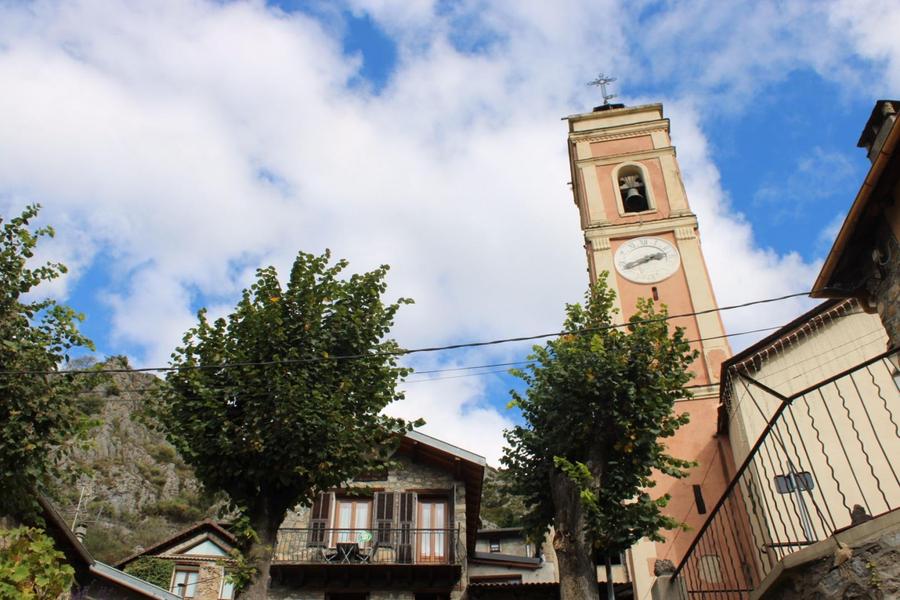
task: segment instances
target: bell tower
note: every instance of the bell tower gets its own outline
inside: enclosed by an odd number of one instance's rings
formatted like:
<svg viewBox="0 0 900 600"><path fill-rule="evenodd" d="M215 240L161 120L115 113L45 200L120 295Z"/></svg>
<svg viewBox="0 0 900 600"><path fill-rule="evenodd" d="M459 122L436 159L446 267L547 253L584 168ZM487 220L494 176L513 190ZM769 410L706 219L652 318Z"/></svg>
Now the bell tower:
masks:
<svg viewBox="0 0 900 600"><path fill-rule="evenodd" d="M664 117L661 103L630 107L619 104L604 104L590 113L568 116L568 145L573 195L584 237L590 281L592 285L603 272L608 273L608 284L616 291L620 323L634 313L638 298L651 298L668 306L669 315L693 315L674 318L669 325L684 327L692 347L700 353L692 366L692 398L677 402L676 411L690 413L691 421L666 443L675 457L698 461L699 465L683 481L660 476L654 493L671 493L672 499L665 512L697 531L727 483L724 461L727 439L717 436L718 412L718 380L721 364L731 353L719 313L694 314L718 307L702 253L696 216L691 212L669 134L669 120ZM667 544L640 543L629 552L635 587L641 598L652 576L654 559L666 558L677 563L688 548L692 535L669 532Z"/></svg>

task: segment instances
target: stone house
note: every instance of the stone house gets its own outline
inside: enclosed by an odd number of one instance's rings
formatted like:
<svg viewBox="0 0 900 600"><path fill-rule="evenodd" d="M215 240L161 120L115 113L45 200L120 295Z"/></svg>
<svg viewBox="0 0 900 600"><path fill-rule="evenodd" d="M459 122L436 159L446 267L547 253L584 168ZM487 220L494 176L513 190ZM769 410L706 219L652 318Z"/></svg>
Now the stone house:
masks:
<svg viewBox="0 0 900 600"><path fill-rule="evenodd" d="M288 514L280 529L271 572L270 597L288 600L352 600L363 599L446 600L464 597L468 580L468 559L475 554L485 458L415 431L405 435L389 469L362 477L345 487L321 494L312 507L299 507ZM145 555L174 562L170 590L180 597L201 600L228 600L234 592L225 579L228 552L234 547L234 539L227 530L212 522L203 522L119 563L120 568Z"/></svg>
<svg viewBox="0 0 900 600"><path fill-rule="evenodd" d="M169 590L176 598L193 598L206 600L231 599L234 595L232 587L225 578L229 553L237 545L234 536L222 526L210 520L206 520L176 533L164 541L120 561L117 566L123 570L141 557L154 557L171 563L171 572Z"/></svg>

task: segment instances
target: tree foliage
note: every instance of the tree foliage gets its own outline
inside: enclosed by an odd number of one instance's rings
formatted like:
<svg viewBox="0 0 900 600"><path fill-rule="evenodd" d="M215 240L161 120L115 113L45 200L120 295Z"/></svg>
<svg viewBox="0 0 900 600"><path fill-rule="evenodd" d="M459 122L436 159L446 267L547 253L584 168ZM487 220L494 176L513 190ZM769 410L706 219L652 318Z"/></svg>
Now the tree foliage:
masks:
<svg viewBox="0 0 900 600"><path fill-rule="evenodd" d="M658 311L650 300L641 300L626 329L612 327L614 293L602 279L586 293L586 305L574 304L566 307L565 335L533 349L532 366L515 373L529 385L524 395L513 392L513 404L521 408L525 423L507 432L508 447L503 460L514 483L512 491L524 496L529 509L524 518L526 528L539 540L551 525L556 529L555 545L561 561L579 561L580 566L573 570L596 582L590 557L597 552L613 555L630 547L642 537L662 541L660 530L678 527L679 523L661 512L669 496L652 496L654 471L681 478L692 464L669 455L664 444L689 417L673 413L675 400L691 397L684 387L691 377L687 369L694 357L680 327L670 334L664 306Z"/></svg>
<svg viewBox="0 0 900 600"><path fill-rule="evenodd" d="M29 266L41 237L53 237L53 229L48 226L31 231L28 223L37 216L38 207L33 205L26 208L21 215L6 222L0 231L0 490L0 513L21 513L33 509L33 490L52 468L54 452L67 446L86 423L84 416L74 409L70 394L75 383L67 376L30 374L26 372L56 372L72 348L79 346L93 348L91 342L80 333L77 327L83 316L51 299L35 299L40 284L55 280L67 271L62 264L49 262L33 268Z"/></svg>
<svg viewBox="0 0 900 600"><path fill-rule="evenodd" d="M330 252L322 255L298 254L285 287L280 283L274 267L257 270L257 278L228 317L210 321L205 310L200 310L198 324L185 335L182 346L173 353L173 366L180 368L168 376L169 390L160 413L170 439L207 488L225 491L246 516L252 531L244 538L260 571L247 594L262 598L275 534L288 509L300 503L308 505L320 491L339 486L386 459L410 424L381 414L389 403L403 397L395 385L409 371L397 365L397 343L386 339L399 306L410 301L402 299L392 304L383 302L387 266L341 279L348 262L341 260L330 266ZM225 363L242 366L234 368L204 368Z"/></svg>
<svg viewBox="0 0 900 600"><path fill-rule="evenodd" d="M52 539L39 529L31 527L20 527L9 530L0 529L0 599L19 600L55 600L71 588L74 578L74 569L65 563L65 555L56 549Z"/></svg>

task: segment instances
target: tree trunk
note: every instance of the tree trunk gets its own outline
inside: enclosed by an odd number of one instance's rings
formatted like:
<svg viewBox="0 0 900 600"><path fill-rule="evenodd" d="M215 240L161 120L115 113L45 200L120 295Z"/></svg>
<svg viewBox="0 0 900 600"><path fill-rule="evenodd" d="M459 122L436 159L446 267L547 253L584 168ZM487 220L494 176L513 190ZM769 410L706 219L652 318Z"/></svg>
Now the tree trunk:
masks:
<svg viewBox="0 0 900 600"><path fill-rule="evenodd" d="M592 551L585 534L585 522L577 486L562 473L555 471L551 476L551 490L555 511L555 523L556 529L553 540L553 546L556 553L560 583L560 600L597 600L599 593L596 570L592 557Z"/></svg>
<svg viewBox="0 0 900 600"><path fill-rule="evenodd" d="M612 571L611 563L611 559L608 552L605 557L606 591L607 589L607 600L615 600L615 595Z"/></svg>
<svg viewBox="0 0 900 600"><path fill-rule="evenodd" d="M236 596L242 600L267 600L271 565L277 540L277 533L285 514L284 510L273 509L270 503L262 502L247 513L251 524L259 539L253 542L247 551L247 558L249 563L256 568L256 573L251 582Z"/></svg>

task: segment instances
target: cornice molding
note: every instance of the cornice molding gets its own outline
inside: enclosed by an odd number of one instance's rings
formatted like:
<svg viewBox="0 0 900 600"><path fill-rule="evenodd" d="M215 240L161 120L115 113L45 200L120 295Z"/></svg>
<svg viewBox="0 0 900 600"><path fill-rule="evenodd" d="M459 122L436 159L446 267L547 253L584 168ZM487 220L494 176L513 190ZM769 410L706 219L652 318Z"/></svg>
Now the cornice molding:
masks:
<svg viewBox="0 0 900 600"><path fill-rule="evenodd" d="M595 133L587 132L579 134L577 133L570 134L570 139L575 143L586 142L590 143L637 137L644 134L648 135L658 131L667 132L667 128L663 126L654 126L649 128L641 127L635 127L624 131L604 133Z"/></svg>
<svg viewBox="0 0 900 600"><path fill-rule="evenodd" d="M675 149L672 145L661 148L657 148L649 150L641 150L600 157L593 157L578 159L574 163L579 167L593 165L615 164L631 160L637 160L655 158L660 158L666 155L675 156Z"/></svg>
<svg viewBox="0 0 900 600"><path fill-rule="evenodd" d="M586 236L586 241L591 244L592 249L595 251L599 251L610 250L611 248L610 240L608 236L600 236L590 237L590 238Z"/></svg>
<svg viewBox="0 0 900 600"><path fill-rule="evenodd" d="M668 232L676 232L680 229L689 229L693 231L698 225L696 216L692 213L682 216L672 217L650 221L641 221L629 223L607 224L593 224L585 230L585 239L591 241L595 239L604 237L608 239L630 237L641 235Z"/></svg>
<svg viewBox="0 0 900 600"><path fill-rule="evenodd" d="M697 236L694 227L679 227L675 229L675 233L676 239L680 240L684 240L693 239Z"/></svg>

